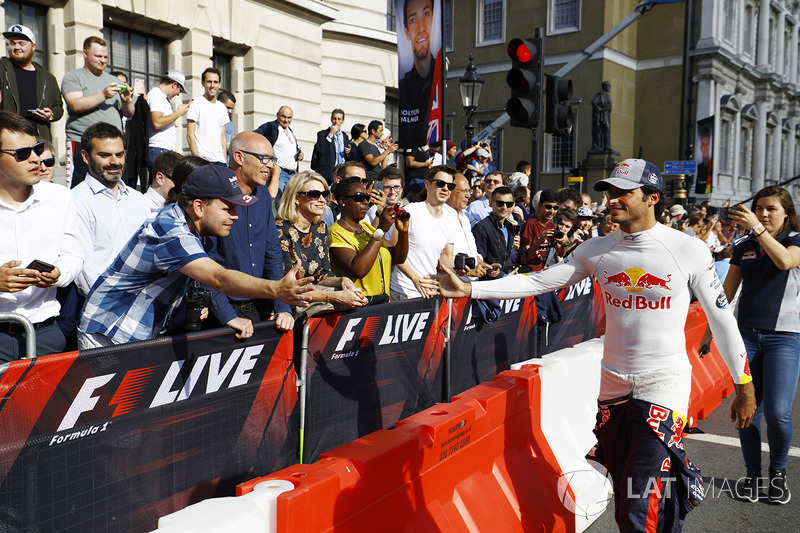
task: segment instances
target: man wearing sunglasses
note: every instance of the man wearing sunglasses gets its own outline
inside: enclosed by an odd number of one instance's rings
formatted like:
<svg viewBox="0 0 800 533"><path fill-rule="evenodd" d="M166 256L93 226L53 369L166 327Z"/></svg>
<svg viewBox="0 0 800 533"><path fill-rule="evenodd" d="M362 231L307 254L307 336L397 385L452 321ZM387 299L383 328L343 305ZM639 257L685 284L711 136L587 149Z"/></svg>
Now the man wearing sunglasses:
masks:
<svg viewBox="0 0 800 533"><path fill-rule="evenodd" d="M413 203L406 206L406 211L411 215L409 233L409 251L405 262L394 266L392 270L391 289L392 301L423 297L428 299L434 295L420 283L426 275L435 275L438 261L451 267L453 263L453 251L456 233L458 229L456 218L444 212L444 208L455 188L454 177L457 171L445 165L431 168L426 185L427 196L425 201Z"/></svg>
<svg viewBox="0 0 800 533"><path fill-rule="evenodd" d="M0 312L12 312L20 314L32 322L36 331L36 356L62 352L66 340L55 322L60 310L55 288L67 286L79 274L83 258L82 247L76 231L77 217L73 199L69 189L49 182L41 182L39 176L39 156L44 152L44 143L36 143L36 131L33 124L16 114L0 110ZM25 334L20 323L0 321L0 361L13 361L25 355Z"/></svg>
<svg viewBox="0 0 800 533"><path fill-rule="evenodd" d="M558 211L558 197L555 191L551 189L545 189L540 192L537 206L535 207L534 216L528 219L522 227L520 235L520 256L519 261L521 265L528 267L530 271L537 271L544 268L550 241L556 229L553 219Z"/></svg>
<svg viewBox="0 0 800 533"><path fill-rule="evenodd" d="M512 211L514 204L513 193L510 188L503 186L494 189L490 204L492 209L491 214L476 224L472 229L478 250L486 262L491 263L494 268L482 279L493 279L514 271L516 267L512 257L520 247L519 226L513 222Z"/></svg>
<svg viewBox="0 0 800 533"><path fill-rule="evenodd" d="M502 171L491 171L484 179L484 196L478 200L471 202L467 208L466 213L473 227L481 220L487 217L492 211L490 204L492 193L497 187L508 186L508 177Z"/></svg>
<svg viewBox="0 0 800 533"><path fill-rule="evenodd" d="M272 146L263 135L252 132L241 132L232 140L229 151L231 156L230 168L234 172L242 193L258 199L256 203L236 208L239 219L231 228L229 235L223 237L213 236L205 239L208 256L223 266L260 278L279 280L283 277L283 258L272 208L271 195L266 186L274 165ZM211 288L212 296L210 309L211 315L205 327L219 327L227 325L237 332L237 338L247 338L253 334L253 323L268 320L270 311L274 311L277 330L290 331L294 326L294 319L289 305L276 300L268 301L228 296Z"/></svg>
<svg viewBox="0 0 800 533"><path fill-rule="evenodd" d="M2 109L22 116L34 124L38 137L52 142L50 122L59 121L63 116L63 104L59 85L55 77L41 65L32 59L36 50L36 37L29 27L14 23L3 35L8 39L8 58L0 58L0 75L2 79L0 90L1 105Z"/></svg>

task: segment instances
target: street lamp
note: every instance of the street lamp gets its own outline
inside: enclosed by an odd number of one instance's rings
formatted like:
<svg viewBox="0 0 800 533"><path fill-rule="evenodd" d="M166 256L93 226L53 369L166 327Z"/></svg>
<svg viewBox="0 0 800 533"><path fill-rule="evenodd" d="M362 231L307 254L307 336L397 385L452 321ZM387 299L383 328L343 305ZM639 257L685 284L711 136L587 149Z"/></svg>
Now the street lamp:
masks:
<svg viewBox="0 0 800 533"><path fill-rule="evenodd" d="M482 86L485 82L478 74L475 66L473 63L473 55L470 53L469 61L464 74L458 81L462 102L466 115L466 122L465 126L467 141L467 146L471 145L474 128L472 121L472 116L478 105Z"/></svg>

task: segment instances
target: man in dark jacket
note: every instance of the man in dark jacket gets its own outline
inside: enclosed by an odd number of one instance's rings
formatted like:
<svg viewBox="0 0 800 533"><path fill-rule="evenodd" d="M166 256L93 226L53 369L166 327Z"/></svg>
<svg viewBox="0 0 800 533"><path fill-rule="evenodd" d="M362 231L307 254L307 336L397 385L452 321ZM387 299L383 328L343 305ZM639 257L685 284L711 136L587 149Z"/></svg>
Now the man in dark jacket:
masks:
<svg viewBox="0 0 800 533"><path fill-rule="evenodd" d="M512 254L520 247L519 226L512 221L512 209L514 205L514 197L510 188L502 186L494 190L490 199L491 213L473 226L472 230L478 251L486 262L493 265L499 265L500 268L495 268L487 273L482 279L494 279L512 271L515 267L512 260Z"/></svg>
<svg viewBox="0 0 800 533"><path fill-rule="evenodd" d="M36 37L29 28L15 23L3 34L8 40L8 58L0 58L0 109L23 116L35 126L38 136L52 142L50 123L61 119L64 113L61 92L56 78L41 65L32 60L36 47Z"/></svg>
<svg viewBox="0 0 800 533"><path fill-rule="evenodd" d="M331 116L331 126L318 132L311 160L311 168L322 175L327 180L329 185L333 183L333 171L336 165L344 163L351 150L347 133L342 130L345 117L344 111L340 109L333 109Z"/></svg>

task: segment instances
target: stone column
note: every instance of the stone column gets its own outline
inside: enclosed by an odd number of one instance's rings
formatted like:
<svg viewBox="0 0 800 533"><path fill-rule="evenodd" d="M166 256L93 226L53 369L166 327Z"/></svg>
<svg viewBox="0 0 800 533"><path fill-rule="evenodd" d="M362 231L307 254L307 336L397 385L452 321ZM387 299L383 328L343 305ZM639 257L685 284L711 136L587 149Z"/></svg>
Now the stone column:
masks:
<svg viewBox="0 0 800 533"><path fill-rule="evenodd" d="M66 58L65 71L72 70L83 66L83 59L82 50L84 40L91 36L99 36L103 27L103 11L102 4L96 0L70 0L64 5L63 18L64 30L63 34L64 42L64 50Z"/></svg>
<svg viewBox="0 0 800 533"><path fill-rule="evenodd" d="M753 142L753 172L751 190L754 193L763 188L765 176L767 145L766 147L768 102L762 97L758 97L756 103L756 108L758 112L758 118L754 129Z"/></svg>

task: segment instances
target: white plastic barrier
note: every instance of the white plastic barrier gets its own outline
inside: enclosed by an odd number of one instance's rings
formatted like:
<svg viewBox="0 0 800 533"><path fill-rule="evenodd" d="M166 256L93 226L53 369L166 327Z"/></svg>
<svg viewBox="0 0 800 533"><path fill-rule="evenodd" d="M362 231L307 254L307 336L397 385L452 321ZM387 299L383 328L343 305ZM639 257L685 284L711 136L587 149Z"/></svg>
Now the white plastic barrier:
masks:
<svg viewBox="0 0 800 533"><path fill-rule="evenodd" d="M600 384L600 364L602 357L603 339L598 338L547 355L540 359L534 359L513 365L515 369L527 364L538 365L541 379L541 424L543 432L562 469L559 493L565 506L576 514L576 532L582 532L604 512L608 503L613 497L613 487L602 466L588 462L584 457L596 442L593 432L597 410L597 400ZM566 491L567 484L575 498Z"/></svg>
<svg viewBox="0 0 800 533"><path fill-rule="evenodd" d="M280 494L294 489L294 485L289 481L281 480L271 480L256 485L253 492L240 497L211 498L197 503L159 519L157 533L274 533L277 529L277 498Z"/></svg>

